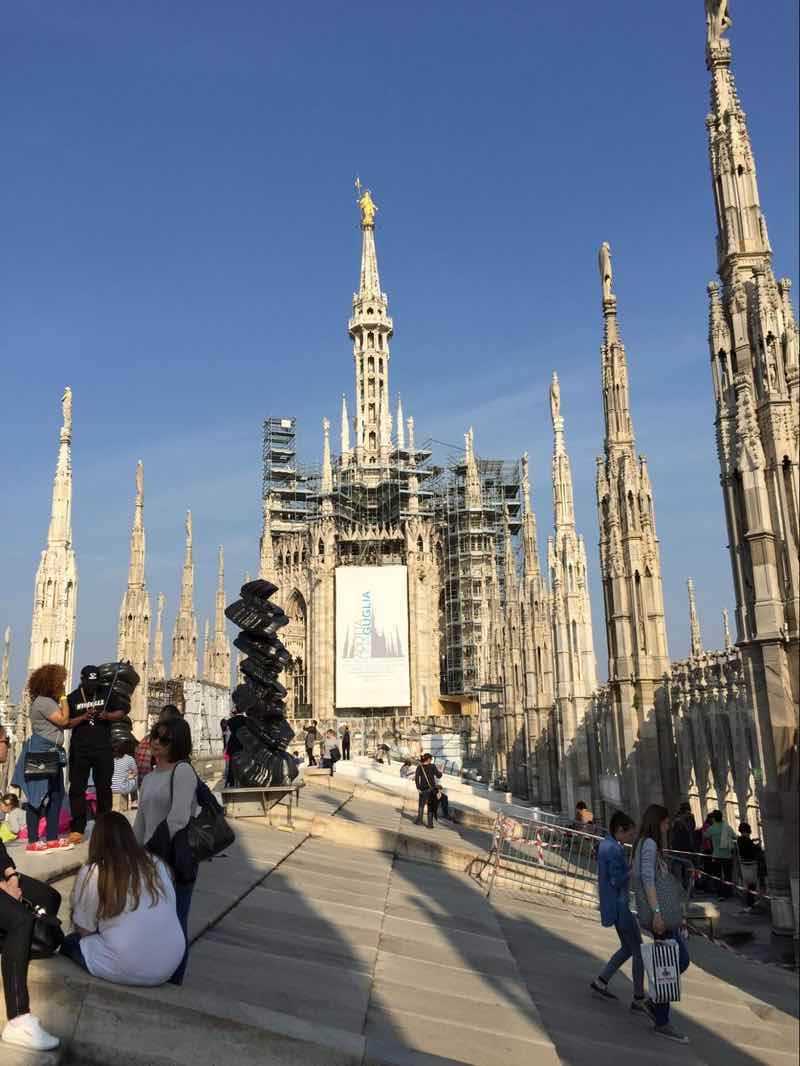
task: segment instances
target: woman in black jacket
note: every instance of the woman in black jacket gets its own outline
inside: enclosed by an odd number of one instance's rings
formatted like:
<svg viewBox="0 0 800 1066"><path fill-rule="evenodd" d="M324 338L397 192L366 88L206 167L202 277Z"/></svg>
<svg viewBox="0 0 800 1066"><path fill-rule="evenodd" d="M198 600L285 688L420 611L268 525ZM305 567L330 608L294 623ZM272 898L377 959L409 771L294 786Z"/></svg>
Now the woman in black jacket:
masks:
<svg viewBox="0 0 800 1066"><path fill-rule="evenodd" d="M51 1050L59 1046L59 1040L44 1030L36 1017L30 1013L27 978L35 916L23 899L53 915L57 915L61 901L61 895L50 886L18 872L5 846L0 842L0 965L8 1020L2 1032L2 1042L32 1050Z"/></svg>

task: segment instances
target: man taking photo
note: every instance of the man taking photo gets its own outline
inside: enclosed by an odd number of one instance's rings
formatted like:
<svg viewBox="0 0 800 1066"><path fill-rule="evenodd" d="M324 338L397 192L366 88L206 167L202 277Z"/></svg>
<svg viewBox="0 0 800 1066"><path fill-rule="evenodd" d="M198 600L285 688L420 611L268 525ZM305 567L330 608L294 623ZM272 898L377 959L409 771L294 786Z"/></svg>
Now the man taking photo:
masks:
<svg viewBox="0 0 800 1066"><path fill-rule="evenodd" d="M75 845L83 841L87 818L86 791L90 773L93 777L98 814L112 811L112 780L114 769L114 759L111 738L111 724L124 717L125 711L110 711L106 709L107 698L98 696L98 669L94 666L84 666L80 676L80 686L67 695L70 717L66 727L72 730L69 753L69 795L71 814L71 831L68 840Z"/></svg>

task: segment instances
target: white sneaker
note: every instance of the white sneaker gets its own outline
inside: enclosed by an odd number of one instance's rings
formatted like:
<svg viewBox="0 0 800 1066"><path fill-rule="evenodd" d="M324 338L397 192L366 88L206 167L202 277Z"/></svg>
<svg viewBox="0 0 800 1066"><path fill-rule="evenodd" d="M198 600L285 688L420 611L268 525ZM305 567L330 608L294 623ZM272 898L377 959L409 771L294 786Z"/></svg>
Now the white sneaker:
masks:
<svg viewBox="0 0 800 1066"><path fill-rule="evenodd" d="M31 1050L48 1051L56 1049L59 1045L59 1039L45 1031L36 1017L28 1013L17 1017L7 1022L3 1030L1 1038L3 1042Z"/></svg>

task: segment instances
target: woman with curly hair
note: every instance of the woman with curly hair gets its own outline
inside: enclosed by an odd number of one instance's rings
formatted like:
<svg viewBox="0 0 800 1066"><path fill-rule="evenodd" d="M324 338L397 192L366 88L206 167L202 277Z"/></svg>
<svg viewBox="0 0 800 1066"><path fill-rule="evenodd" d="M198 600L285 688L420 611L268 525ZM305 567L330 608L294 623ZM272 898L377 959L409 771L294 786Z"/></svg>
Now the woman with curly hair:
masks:
<svg viewBox="0 0 800 1066"><path fill-rule="evenodd" d="M89 844L89 862L78 872L73 891L73 923L76 931L65 938L61 952L96 977L118 984L138 986L156 986L168 980L184 957L186 942L176 911L175 889L167 865L137 843L129 821L120 812L107 812L98 816Z"/></svg>
<svg viewBox="0 0 800 1066"><path fill-rule="evenodd" d="M31 672L27 686L31 702L29 713L31 736L23 746L12 780L13 785L24 792L27 801L25 805L28 839L27 852L42 853L55 849L68 849L72 847L67 838L59 840L59 818L65 795L63 768L66 762L64 747L64 728L71 718L65 694L67 670L59 664L46 664ZM58 765L53 773L46 776L25 774L25 766L28 754L40 754L54 751L58 756ZM46 841L39 841L39 825L43 815L46 821Z"/></svg>

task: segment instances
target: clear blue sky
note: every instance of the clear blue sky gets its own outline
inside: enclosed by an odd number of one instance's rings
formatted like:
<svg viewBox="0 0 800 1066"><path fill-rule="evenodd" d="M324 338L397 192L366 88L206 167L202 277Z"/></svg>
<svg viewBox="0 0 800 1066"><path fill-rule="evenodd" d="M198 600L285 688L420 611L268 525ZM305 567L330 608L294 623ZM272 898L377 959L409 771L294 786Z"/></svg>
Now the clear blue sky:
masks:
<svg viewBox="0 0 800 1066"><path fill-rule="evenodd" d="M553 367L560 373L580 525L590 551L599 668L605 674L593 465L603 443L598 360L602 321L595 254L602 239L611 241L639 449L649 457L660 537L671 654L683 657L689 641L684 579L694 576L707 645L721 642L720 608L733 602L715 452L706 333L706 285L714 272L714 227L704 122L708 106L703 3L454 3L358 4L87 0L69 5L21 0L4 6L0 66L4 127L0 206L0 417L3 517L0 527L0 624L14 626L14 695L25 673L34 572L46 533L63 385L75 390L74 539L80 572L77 662L112 659L126 574L135 461L145 460L148 588L166 593L168 637L178 596L185 508L195 512L196 606L200 623L212 611L216 545L226 544L229 591L258 560L261 419L269 413L299 417L304 455L319 457L323 414L337 421L341 391L352 391L352 355L345 328L358 269L359 235L352 185L358 171L380 206L377 250L395 324L391 383L424 436L455 442L472 422L479 454L515 457L529 450L542 546L552 521L548 384ZM753 141L778 274L797 279L797 12L792 0L732 3L734 70Z"/></svg>

